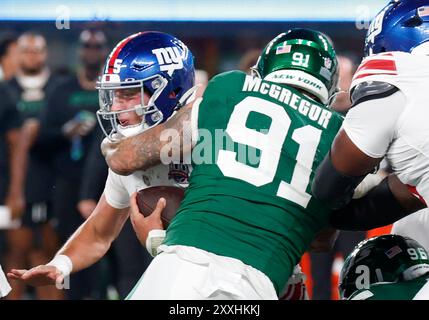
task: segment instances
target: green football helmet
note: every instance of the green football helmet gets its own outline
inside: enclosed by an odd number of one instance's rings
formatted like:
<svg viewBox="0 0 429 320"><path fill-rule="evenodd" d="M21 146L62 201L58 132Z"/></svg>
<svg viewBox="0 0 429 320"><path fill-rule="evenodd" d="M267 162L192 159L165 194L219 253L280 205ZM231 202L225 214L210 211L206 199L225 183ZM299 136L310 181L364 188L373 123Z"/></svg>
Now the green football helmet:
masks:
<svg viewBox="0 0 429 320"><path fill-rule="evenodd" d="M316 97L324 104L331 104L337 91L338 77L338 63L335 51L328 37L317 31L306 29L292 29L288 31L280 34L268 43L264 49L252 71L256 76L269 81L288 84L306 91Z"/></svg>
<svg viewBox="0 0 429 320"><path fill-rule="evenodd" d="M429 263L428 254L424 248L415 240L397 235L390 234L371 238L360 242L346 259L340 274L339 285L339 292L341 299L347 299L356 291L362 289L368 289L369 285L377 283L390 283L413 280L429 272Z"/></svg>

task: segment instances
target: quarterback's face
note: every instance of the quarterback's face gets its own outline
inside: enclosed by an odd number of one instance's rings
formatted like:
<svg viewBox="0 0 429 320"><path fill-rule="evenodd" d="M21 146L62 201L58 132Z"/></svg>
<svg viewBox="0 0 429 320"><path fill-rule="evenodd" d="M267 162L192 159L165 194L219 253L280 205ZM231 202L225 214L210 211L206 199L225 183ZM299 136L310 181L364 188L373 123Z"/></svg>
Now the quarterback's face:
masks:
<svg viewBox="0 0 429 320"><path fill-rule="evenodd" d="M112 111L120 111L132 109L136 107L141 105L142 101L141 96L141 92L140 88L135 88L131 89L127 89L115 90L112 107L111 108ZM121 125L125 127L130 125L134 125L138 124L142 121L142 117L136 114L137 113L133 110L129 112L118 113L118 119ZM144 104L146 105L150 97L145 93L143 99L144 97Z"/></svg>

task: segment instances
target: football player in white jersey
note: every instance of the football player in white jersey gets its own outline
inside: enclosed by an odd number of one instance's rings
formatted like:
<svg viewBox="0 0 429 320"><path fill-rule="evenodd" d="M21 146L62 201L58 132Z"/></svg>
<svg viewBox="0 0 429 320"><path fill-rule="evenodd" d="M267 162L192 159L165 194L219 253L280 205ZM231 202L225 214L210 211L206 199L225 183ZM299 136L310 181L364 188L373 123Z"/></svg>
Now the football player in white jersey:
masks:
<svg viewBox="0 0 429 320"><path fill-rule="evenodd" d="M128 136L134 135L165 121L179 108L189 102L195 91L194 85L195 77L194 72L193 55L181 41L170 35L159 32L141 32L125 38L114 48L106 62L104 73L98 85L100 100L99 121L105 134L111 138L115 135ZM71 237L50 263L27 270L12 269L8 274L10 279L21 280L31 285L59 284L72 272L76 272L92 265L104 256L113 241L117 237L129 215L129 198L132 193L143 188L156 185L173 185L181 187L187 187L187 179L190 169L187 165L178 164L156 166L147 170L135 172L128 176L119 176L110 170L103 193L96 207L90 216ZM154 254L151 248L151 241L163 236L164 231L159 216L160 211L165 205L165 201L160 200L154 214L144 220L151 232L146 242L149 253ZM105 125L105 119L111 125L108 129Z"/></svg>
<svg viewBox="0 0 429 320"><path fill-rule="evenodd" d="M374 19L367 34L365 48L366 55L354 76L350 91L353 104L344 121L342 130L338 133L330 152L318 169L312 188L314 195L334 209L348 207L354 189L364 177L376 167L385 156L395 173L385 179L364 198L359 209L337 218L337 227L349 229L363 229L390 224L406 215L426 207L429 197L429 109L427 105L427 90L429 83L429 1L394 0L390 2Z"/></svg>

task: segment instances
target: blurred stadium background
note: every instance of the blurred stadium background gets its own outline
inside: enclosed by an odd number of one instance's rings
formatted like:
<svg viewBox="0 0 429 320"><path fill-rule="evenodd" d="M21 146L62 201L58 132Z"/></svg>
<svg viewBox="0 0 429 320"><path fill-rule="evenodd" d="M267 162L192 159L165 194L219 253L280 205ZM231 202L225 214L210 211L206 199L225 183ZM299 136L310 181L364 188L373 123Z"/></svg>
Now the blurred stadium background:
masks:
<svg viewBox="0 0 429 320"><path fill-rule="evenodd" d="M48 0L38 2L36 7L32 1L13 1L7 0L2 2L0 13L0 32L11 31L18 33L30 30L41 31L49 40L49 62L52 67L73 67L76 63L75 50L79 33L86 27L98 27L105 31L111 46L128 35L141 30L157 30L173 34L187 43L196 57L196 66L208 71L210 75L235 68L239 60L247 50L261 47L275 35L291 27L305 27L317 29L329 35L333 40L338 52L346 51L361 55L364 37L370 20L387 1L381 0L366 1L352 0L346 1L336 0L318 1L314 0L294 1L267 0L261 1L214 0L198 1L191 0L127 1L54 1Z"/></svg>
<svg viewBox="0 0 429 320"><path fill-rule="evenodd" d="M208 78L220 72L239 68L248 69L263 46L277 34L293 27L303 27L315 29L326 33L332 40L338 53L351 58L357 64L362 57L365 34L374 15L386 4L386 0L330 0L322 1L312 0L292 1L270 0L206 0L202 1L190 0L162 0L152 1L124 0L120 1L104 0L89 1L77 0L73 1L43 0L35 1L17 0L3 0L0 4L0 40L12 34L17 36L28 31L36 31L46 37L48 52L48 64L52 71L61 74L73 74L79 65L78 46L79 36L83 30L90 28L102 30L106 34L109 50L124 37L139 31L156 30L173 34L187 44L194 54L196 68L207 72ZM307 275L307 283L310 297L321 299L338 299L336 284L343 254L352 248L362 237L389 232L388 227L364 234L345 236L345 245L331 253L311 258L307 253L303 258L302 263L303 269ZM114 281L104 279L97 279L100 288L109 287L109 293L88 294L85 298L97 299L102 298L115 299L119 297L115 290ZM34 290L28 289L21 298L28 299L37 298ZM19 250L15 248L7 248L7 242L3 240L0 250L0 255L4 256L7 250ZM114 273L116 269L102 267L99 275ZM325 273L315 274L314 270L323 264ZM114 283L103 286L103 281ZM115 279L115 275L106 278Z"/></svg>

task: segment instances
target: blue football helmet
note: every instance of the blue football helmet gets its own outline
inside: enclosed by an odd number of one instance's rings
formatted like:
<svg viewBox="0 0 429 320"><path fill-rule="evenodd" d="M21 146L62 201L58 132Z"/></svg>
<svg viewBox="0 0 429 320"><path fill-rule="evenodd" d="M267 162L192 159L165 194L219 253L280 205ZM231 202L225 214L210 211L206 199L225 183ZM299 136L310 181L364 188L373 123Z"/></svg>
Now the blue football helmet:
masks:
<svg viewBox="0 0 429 320"><path fill-rule="evenodd" d="M364 52L366 56L383 52L392 51L413 52L418 47L419 51L425 54L429 54L429 43L426 42L429 40L429 0L391 0L377 15L372 22L366 35Z"/></svg>
<svg viewBox="0 0 429 320"><path fill-rule="evenodd" d="M96 113L104 134L109 137L118 132L128 136L136 134L165 121L177 110L188 102L194 91L195 73L192 54L185 44L171 35L160 32L151 31L134 34L120 41L110 54L106 62L104 72L97 84L100 108ZM141 103L130 109L118 111L111 110L115 95L119 90L140 89L141 95ZM117 118L119 113L134 111L141 117L141 124L123 127ZM144 100L145 95L150 98L146 104ZM102 120L107 120L108 126Z"/></svg>

